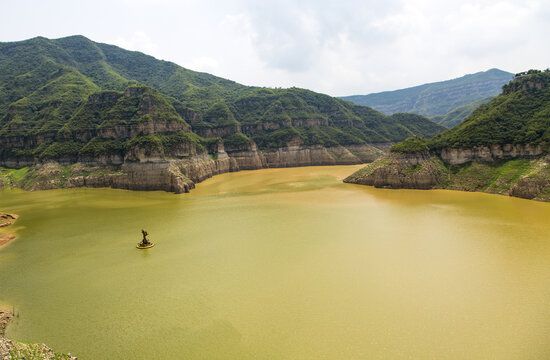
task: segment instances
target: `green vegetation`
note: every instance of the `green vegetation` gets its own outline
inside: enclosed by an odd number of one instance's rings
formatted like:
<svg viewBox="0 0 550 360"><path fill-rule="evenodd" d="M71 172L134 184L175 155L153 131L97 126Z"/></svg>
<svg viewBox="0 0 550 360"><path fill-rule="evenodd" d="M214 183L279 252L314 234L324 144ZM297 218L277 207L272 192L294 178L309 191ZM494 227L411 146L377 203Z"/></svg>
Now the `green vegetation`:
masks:
<svg viewBox="0 0 550 360"><path fill-rule="evenodd" d="M503 155L513 159L493 161L470 161L460 165L446 165L438 154L441 149L461 147L466 149L478 146L506 145L513 144L542 146L542 152L550 153L550 70L542 71L531 70L517 75L514 81L503 87L503 93L488 103L479 107L459 125L428 140L418 137L411 137L394 145L391 149L391 153L431 153L430 158L422 157L419 164L414 165L399 155L393 154L369 165L349 177L344 181L361 184L410 188L442 188L503 194L545 201L550 201L550 166L547 161L547 156L539 156L528 158L517 157L511 152Z"/></svg>
<svg viewBox="0 0 550 360"><path fill-rule="evenodd" d="M141 53L129 51L111 45L96 43L82 36L73 36L54 40L39 37L25 41L0 44L0 160L23 158L27 161L57 159L74 160L112 154L122 155L135 145L169 154L181 144L196 146L197 152L216 151L220 139L206 140L195 135L225 134L223 142L229 146L240 147L255 141L260 149L271 149L286 146L289 141L297 141L303 144L332 146L353 144L397 142L411 136L432 137L445 129L422 116L407 114L399 114L389 117L371 109L325 95L298 88L276 89L249 87L218 77L185 69L173 63L159 60Z"/></svg>
<svg viewBox="0 0 550 360"><path fill-rule="evenodd" d="M9 169L0 167L0 189L4 187L12 187L19 183L26 177L29 171L29 167L25 167L18 169Z"/></svg>
<svg viewBox="0 0 550 360"><path fill-rule="evenodd" d="M21 342L13 342L13 347L9 351L8 358L13 359L40 360L44 359L59 360L69 360L74 358L68 354L57 353L52 351L43 344L33 344Z"/></svg>
<svg viewBox="0 0 550 360"><path fill-rule="evenodd" d="M459 165L453 165L445 164L438 156L432 156L415 165L402 161L397 157L391 155L377 160L361 169L348 177L343 181L351 183L384 186L391 186L391 182L386 178L387 174L392 174L392 180L399 179L400 188L418 188L419 182L428 184L427 188L437 188L468 191L477 191L515 196L546 201L550 201L550 166L544 158L532 159L515 159L490 162L470 162Z"/></svg>
<svg viewBox="0 0 550 360"><path fill-rule="evenodd" d="M240 133L234 133L225 137L223 137L223 142L226 148L230 149L233 148L247 148L251 141L252 140L242 133L238 132Z"/></svg>
<svg viewBox="0 0 550 360"><path fill-rule="evenodd" d="M476 109L480 106L489 102L497 96L489 96L466 105L460 106L452 110L445 115L441 115L435 116L430 118L431 120L444 126L448 128L451 128L459 124L466 118Z"/></svg>
<svg viewBox="0 0 550 360"><path fill-rule="evenodd" d="M535 71L531 70L530 74L526 74L507 85L503 89L503 93L486 104L482 105L478 108L460 124L453 128L443 132L431 139L423 141L419 151L424 151L424 144L431 150L437 151L444 148L454 148L458 147L469 148L477 146L484 146L512 144L519 144L542 145L545 152L550 152L550 71ZM415 145L421 144L421 140L408 139L393 146L392 151L403 152L415 151Z"/></svg>
<svg viewBox="0 0 550 360"><path fill-rule="evenodd" d="M497 95L500 91L502 86L512 80L513 74L496 69L486 71L468 75L452 80L426 84L414 87L393 91L389 91L367 95L342 97L359 105L369 106L386 114L391 114L399 112L415 113L427 116L445 115L460 106L470 104L484 98Z"/></svg>
<svg viewBox="0 0 550 360"><path fill-rule="evenodd" d="M122 155L125 149L125 143L119 140L107 139L102 139L96 137L91 140L84 146L80 149L79 154L81 156L97 157L97 156L113 154L118 154Z"/></svg>
<svg viewBox="0 0 550 360"><path fill-rule="evenodd" d="M172 154L179 146L184 145L191 145L195 148L197 153L202 153L207 150L208 142L199 136L193 133L188 133L180 131L176 133L164 134L157 134L156 136L159 140L165 153L168 154Z"/></svg>
<svg viewBox="0 0 550 360"><path fill-rule="evenodd" d="M215 127L219 127L238 124L233 114L229 109L225 102L222 101L215 104L205 113L204 117L204 121L209 124Z"/></svg>
<svg viewBox="0 0 550 360"><path fill-rule="evenodd" d="M77 156L79 152L82 147L82 144L77 142L71 141L67 141L65 142L55 142L50 145L40 154L40 158L51 159L55 159L67 157L73 157Z"/></svg>
<svg viewBox="0 0 550 360"><path fill-rule="evenodd" d="M428 141L425 139L417 137L412 137L407 139L392 146L390 150L391 152L400 153L406 153L425 152L429 151Z"/></svg>
<svg viewBox="0 0 550 360"><path fill-rule="evenodd" d="M509 192L511 186L517 182L521 176L527 174L532 166L531 161L526 159L515 159L515 160L491 162L492 163L479 163L477 162L464 164L459 166L451 166L450 169L454 180L452 187L458 189L463 189L499 193Z"/></svg>
<svg viewBox="0 0 550 360"><path fill-rule="evenodd" d="M550 142L550 72L540 72L532 75L527 75L511 83L503 88L503 93L487 104L481 106L459 125L434 137L430 142L430 148L435 149L447 147L471 147L480 145L507 144L537 144Z"/></svg>

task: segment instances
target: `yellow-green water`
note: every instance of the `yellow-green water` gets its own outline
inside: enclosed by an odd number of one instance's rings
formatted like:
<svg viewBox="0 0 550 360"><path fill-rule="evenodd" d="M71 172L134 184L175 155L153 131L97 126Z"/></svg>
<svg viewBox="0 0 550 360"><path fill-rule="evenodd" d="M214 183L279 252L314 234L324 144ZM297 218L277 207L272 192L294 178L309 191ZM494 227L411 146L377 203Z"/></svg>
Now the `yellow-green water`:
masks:
<svg viewBox="0 0 550 360"><path fill-rule="evenodd" d="M550 359L550 204L486 194L443 191L386 190L341 183L357 166L275 169L227 174L202 182L191 194L177 195L161 192L135 192L105 189L86 189L34 192L0 191L0 209L19 214L19 239L0 250L0 302L15 305L20 315L7 334L17 340L46 343L58 351L71 352L83 359ZM157 246L145 251L134 248L144 227Z"/></svg>

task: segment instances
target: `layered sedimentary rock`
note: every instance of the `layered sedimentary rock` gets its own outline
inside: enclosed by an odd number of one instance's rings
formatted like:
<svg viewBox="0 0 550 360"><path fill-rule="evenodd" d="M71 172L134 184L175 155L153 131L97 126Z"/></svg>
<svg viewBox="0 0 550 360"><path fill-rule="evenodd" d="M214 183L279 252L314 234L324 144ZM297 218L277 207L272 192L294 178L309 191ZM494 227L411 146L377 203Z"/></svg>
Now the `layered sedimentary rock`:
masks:
<svg viewBox="0 0 550 360"><path fill-rule="evenodd" d="M162 152L137 146L128 150L124 158L117 156L106 156L95 158L83 158L77 163L69 166L51 161L34 165L30 169L24 181L5 185L18 186L28 190L43 190L61 188L88 187L107 187L134 190L160 190L178 193L189 192L199 182L218 174L243 170L250 170L274 167L286 167L320 165L359 164L373 161L384 153L371 145L358 145L326 147L318 145L309 146L294 144L272 151L259 151L254 143L243 146L231 147L226 150L222 144L218 144L216 152L198 154L195 148L188 145L184 148L177 148L168 156Z"/></svg>
<svg viewBox="0 0 550 360"><path fill-rule="evenodd" d="M427 153L412 153L410 154L391 154L373 163L344 180L346 182L385 188L402 189L402 188L413 189L430 189L440 184L445 181L445 174L440 169L441 165L439 160Z"/></svg>
<svg viewBox="0 0 550 360"><path fill-rule="evenodd" d="M506 145L489 148L465 149L447 149L440 155L426 152L406 153L392 153L376 161L348 177L345 182L379 187L413 189L431 189L435 188L468 191L479 191L545 201L550 201L550 155L545 156L539 153L542 149L538 146Z"/></svg>
<svg viewBox="0 0 550 360"><path fill-rule="evenodd" d="M298 166L321 165L356 164L372 162L384 153L380 150L368 145L352 145L345 147L341 146L329 147L324 147L320 145L309 146L297 145L292 145L269 152L264 153L267 163L269 167L289 167Z"/></svg>
<svg viewBox="0 0 550 360"><path fill-rule="evenodd" d="M472 161L491 161L511 159L522 157L535 157L539 156L543 153L543 149L542 145L518 144L510 144L500 145L496 144L491 146L479 146L471 148L446 148L441 150L440 156L445 162L453 165L462 164Z"/></svg>

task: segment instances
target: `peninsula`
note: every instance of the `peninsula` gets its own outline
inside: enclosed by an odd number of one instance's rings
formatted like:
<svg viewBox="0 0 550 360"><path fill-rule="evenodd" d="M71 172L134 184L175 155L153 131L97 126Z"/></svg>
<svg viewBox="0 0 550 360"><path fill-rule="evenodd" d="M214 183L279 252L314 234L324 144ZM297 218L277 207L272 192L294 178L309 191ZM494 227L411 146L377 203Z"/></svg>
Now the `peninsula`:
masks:
<svg viewBox="0 0 550 360"><path fill-rule="evenodd" d="M459 125L428 140L416 137L410 138L393 146L389 154L348 177L345 182L391 188L430 189L434 188L486 192L544 201L550 201L550 71L531 70L516 75L513 81L503 87L502 93L488 104L482 105Z"/></svg>

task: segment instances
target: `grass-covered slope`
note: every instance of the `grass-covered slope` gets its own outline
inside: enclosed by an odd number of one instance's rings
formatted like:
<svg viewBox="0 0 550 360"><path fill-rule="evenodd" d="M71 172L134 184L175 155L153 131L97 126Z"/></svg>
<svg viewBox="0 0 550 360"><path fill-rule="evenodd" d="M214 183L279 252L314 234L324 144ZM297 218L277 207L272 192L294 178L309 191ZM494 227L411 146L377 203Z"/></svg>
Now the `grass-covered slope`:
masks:
<svg viewBox="0 0 550 360"><path fill-rule="evenodd" d="M111 45L96 43L82 36L73 36L54 40L39 37L20 42L0 43L0 157L50 158L72 156L86 149L94 149L91 153L97 154L99 144L105 145L99 150L106 152L124 147L126 142L137 136L191 132L207 138L221 138L232 143L254 140L262 150L284 146L291 141L307 144L336 145L396 142L411 136L431 137L445 129L426 118L409 114L401 114L389 117L371 109L325 95L302 89L274 89L250 87L208 74L192 71L138 52L128 51Z"/></svg>
<svg viewBox="0 0 550 360"><path fill-rule="evenodd" d="M484 98L497 95L500 91L502 86L513 78L513 74L496 69L466 75L456 79L422 85L404 89L364 95L342 97L357 104L371 107L386 114L391 114L399 112L415 113L430 117L439 115L443 116L461 106L471 104Z"/></svg>
<svg viewBox="0 0 550 360"><path fill-rule="evenodd" d="M487 103L496 97L496 95L486 97L472 103L460 106L452 110L448 113L444 115L438 115L430 118L431 120L448 128L451 128L461 123L465 119L476 109L480 106Z"/></svg>
<svg viewBox="0 0 550 360"><path fill-rule="evenodd" d="M457 190L489 192L545 201L550 201L550 98L550 70L543 71L531 70L526 73L518 74L515 79L503 87L503 93L488 103L479 107L461 124L430 139L412 137L393 145L389 155L369 165L347 178L346 182L392 188L443 188Z"/></svg>
<svg viewBox="0 0 550 360"><path fill-rule="evenodd" d="M390 188L429 189L434 188L467 191L474 191L513 196L544 201L550 201L550 163L543 158L502 160L491 162L470 162L459 165L450 165L445 163L436 155L410 156L392 153L390 156L379 159L361 169L344 180L344 182Z"/></svg>
<svg viewBox="0 0 550 360"><path fill-rule="evenodd" d="M469 148L482 145L487 146L495 144L537 144L550 142L550 71L540 71L532 70L529 74L519 77L503 87L503 93L488 103L479 107L459 125L434 137L430 142L430 148L435 149L454 147L462 147Z"/></svg>

